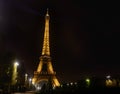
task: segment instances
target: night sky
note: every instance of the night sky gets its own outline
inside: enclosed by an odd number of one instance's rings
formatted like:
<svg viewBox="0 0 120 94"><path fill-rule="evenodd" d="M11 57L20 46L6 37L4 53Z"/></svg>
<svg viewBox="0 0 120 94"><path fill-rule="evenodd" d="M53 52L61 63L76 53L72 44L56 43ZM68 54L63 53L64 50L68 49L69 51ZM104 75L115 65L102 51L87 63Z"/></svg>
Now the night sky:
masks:
<svg viewBox="0 0 120 94"><path fill-rule="evenodd" d="M117 11L120 11L116 8L113 8L109 3L106 7L106 4L89 1L89 2L82 1L76 2L78 1L61 0L57 1L51 0L10 0L12 1L4 0L0 0L0 56L1 61L5 58L3 57L11 54L20 62L22 62L25 67L27 72L32 76L34 71L36 70L39 63L39 58L41 55L43 39L44 28L45 16L47 8L49 8L50 20L50 44L52 61L53 67L57 74L58 79L61 81L74 81L79 80L82 76L97 75L97 76L114 75L120 74L120 63L119 56L120 48L119 44L120 34L120 18ZM1 64L5 62L1 62Z"/></svg>

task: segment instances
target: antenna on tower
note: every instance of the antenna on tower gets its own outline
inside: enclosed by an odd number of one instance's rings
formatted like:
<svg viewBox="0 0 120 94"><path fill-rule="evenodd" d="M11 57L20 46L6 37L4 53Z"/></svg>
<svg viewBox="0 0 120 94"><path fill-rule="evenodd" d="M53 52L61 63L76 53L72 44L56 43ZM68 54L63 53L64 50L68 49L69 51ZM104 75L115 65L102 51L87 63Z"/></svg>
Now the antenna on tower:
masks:
<svg viewBox="0 0 120 94"><path fill-rule="evenodd" d="M49 15L49 9L47 7L47 11L46 15Z"/></svg>
<svg viewBox="0 0 120 94"><path fill-rule="evenodd" d="M47 14L49 10L47 7Z"/></svg>

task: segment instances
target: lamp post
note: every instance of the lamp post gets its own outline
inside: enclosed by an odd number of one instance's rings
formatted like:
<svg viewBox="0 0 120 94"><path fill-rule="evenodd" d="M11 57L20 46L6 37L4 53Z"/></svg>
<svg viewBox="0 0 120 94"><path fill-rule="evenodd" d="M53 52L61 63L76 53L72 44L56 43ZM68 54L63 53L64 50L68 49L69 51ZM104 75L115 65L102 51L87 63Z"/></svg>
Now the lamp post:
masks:
<svg viewBox="0 0 120 94"><path fill-rule="evenodd" d="M90 79L88 78L85 79L87 87L91 86L90 85Z"/></svg>
<svg viewBox="0 0 120 94"><path fill-rule="evenodd" d="M13 69L12 80L12 85L15 85L17 82L17 74L18 76L17 68L19 65L20 64L16 61L13 65Z"/></svg>
<svg viewBox="0 0 120 94"><path fill-rule="evenodd" d="M25 86L27 86L28 80L28 74L26 72L25 77Z"/></svg>
<svg viewBox="0 0 120 94"><path fill-rule="evenodd" d="M29 88L31 88L32 79L30 77L29 80Z"/></svg>

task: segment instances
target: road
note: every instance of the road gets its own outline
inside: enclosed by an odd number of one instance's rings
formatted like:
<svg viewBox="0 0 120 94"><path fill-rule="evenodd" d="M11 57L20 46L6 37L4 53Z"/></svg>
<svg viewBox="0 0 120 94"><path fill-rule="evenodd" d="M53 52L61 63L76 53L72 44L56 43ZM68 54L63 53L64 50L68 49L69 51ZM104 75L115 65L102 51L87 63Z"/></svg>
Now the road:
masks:
<svg viewBox="0 0 120 94"><path fill-rule="evenodd" d="M35 92L33 91L29 91L24 93L15 92L17 93L11 93L14 94L35 94Z"/></svg>

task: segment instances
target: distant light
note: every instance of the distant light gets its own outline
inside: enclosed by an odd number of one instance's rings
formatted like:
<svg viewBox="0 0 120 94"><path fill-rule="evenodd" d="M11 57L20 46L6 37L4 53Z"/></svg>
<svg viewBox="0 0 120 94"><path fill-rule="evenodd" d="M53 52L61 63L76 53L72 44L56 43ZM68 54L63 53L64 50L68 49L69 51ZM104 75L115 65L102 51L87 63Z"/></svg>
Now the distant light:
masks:
<svg viewBox="0 0 120 94"><path fill-rule="evenodd" d="M39 86L38 85L37 90L41 90L41 87Z"/></svg>
<svg viewBox="0 0 120 94"><path fill-rule="evenodd" d="M13 64L15 64L15 66L19 66L19 63L17 61Z"/></svg>
<svg viewBox="0 0 120 94"><path fill-rule="evenodd" d="M110 79L112 77L109 75L105 77L108 79Z"/></svg>
<svg viewBox="0 0 120 94"><path fill-rule="evenodd" d="M32 81L32 85L36 86L35 85L35 82Z"/></svg>
<svg viewBox="0 0 120 94"><path fill-rule="evenodd" d="M29 79L30 83L32 80L30 77Z"/></svg>
<svg viewBox="0 0 120 94"><path fill-rule="evenodd" d="M32 79L32 83L35 87L35 78Z"/></svg>
<svg viewBox="0 0 120 94"><path fill-rule="evenodd" d="M70 84L73 85L72 81Z"/></svg>
<svg viewBox="0 0 120 94"><path fill-rule="evenodd" d="M67 86L69 86L69 83L67 83Z"/></svg>
<svg viewBox="0 0 120 94"><path fill-rule="evenodd" d="M77 83L78 82L75 82L75 86Z"/></svg>
<svg viewBox="0 0 120 94"><path fill-rule="evenodd" d="M87 87L91 86L90 85L90 79L88 78L85 80L86 82Z"/></svg>
<svg viewBox="0 0 120 94"><path fill-rule="evenodd" d="M25 75L26 76L28 76L27 72Z"/></svg>
<svg viewBox="0 0 120 94"><path fill-rule="evenodd" d="M89 77L88 79L87 77L86 82L88 82L89 84L90 80Z"/></svg>

